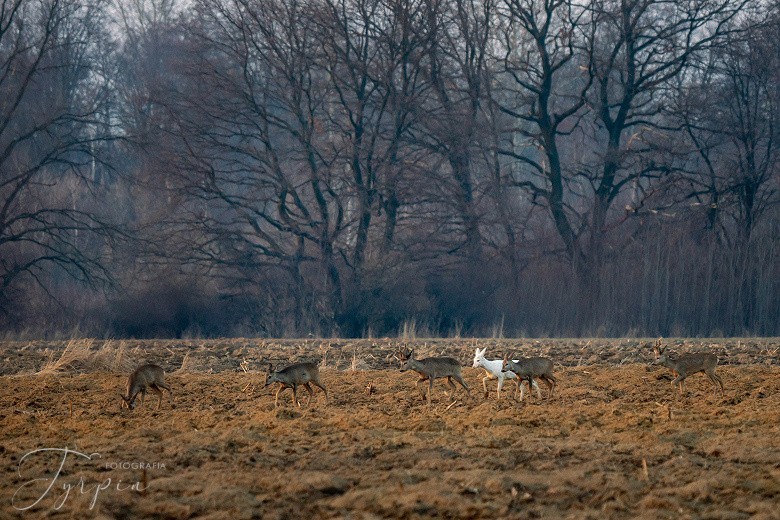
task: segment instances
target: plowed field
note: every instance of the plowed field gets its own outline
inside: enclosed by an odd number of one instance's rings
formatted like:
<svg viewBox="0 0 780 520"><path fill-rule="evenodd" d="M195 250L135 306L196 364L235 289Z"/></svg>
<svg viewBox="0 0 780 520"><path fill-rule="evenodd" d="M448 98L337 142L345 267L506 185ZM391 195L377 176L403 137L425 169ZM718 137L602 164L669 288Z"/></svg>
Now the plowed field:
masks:
<svg viewBox="0 0 780 520"><path fill-rule="evenodd" d="M393 341L270 341L248 340L156 342L103 342L83 340L67 343L5 343L0 346L0 517L7 518L518 518L780 518L780 340L671 341L675 352L710 351L720 356L718 371L726 386L725 396L716 395L703 373L689 376L682 399L674 393L669 369L651 365L650 340L480 340L491 358L509 352L553 358L559 384L553 398L515 400L509 383L498 401L494 381L488 381L488 397L482 391L483 370L472 368L474 341L444 340L411 342L421 356L446 354L460 358L470 395L459 388L451 402L440 379L434 384L431 408L415 390L416 374L398 371ZM317 388L313 400L294 407L290 390L281 395L279 408L273 406L274 387L263 387L266 360L277 364L309 359L321 364L322 380L331 395L328 402ZM128 370L146 360L161 364L174 395L156 411L157 397L148 393L145 405L133 411L119 409Z"/></svg>

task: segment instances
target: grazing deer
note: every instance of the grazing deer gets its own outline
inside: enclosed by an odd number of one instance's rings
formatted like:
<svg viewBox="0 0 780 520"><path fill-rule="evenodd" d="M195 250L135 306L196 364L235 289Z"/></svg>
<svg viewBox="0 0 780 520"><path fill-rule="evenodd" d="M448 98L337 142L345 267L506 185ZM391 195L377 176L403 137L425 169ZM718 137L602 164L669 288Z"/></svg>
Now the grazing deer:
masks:
<svg viewBox="0 0 780 520"><path fill-rule="evenodd" d="M169 392L169 400L171 399L172 393L171 388L164 382L164 371L160 366L152 364L146 364L137 368L128 378L126 388L126 395L121 395L123 400L122 407L126 406L132 411L135 407L135 401L139 393L141 394L141 406L143 406L147 387L158 395L158 403L156 409L160 409L164 389Z"/></svg>
<svg viewBox="0 0 780 520"><path fill-rule="evenodd" d="M527 380L529 384L529 389L534 383L534 377L538 377L548 386L549 392L549 397L552 397L557 381L553 375L553 362L549 359L541 357L523 358L514 361L505 355L503 362L503 370L512 372L518 377L518 385L521 380ZM540 397L540 393L536 394Z"/></svg>
<svg viewBox="0 0 780 520"><path fill-rule="evenodd" d="M421 359L414 359L414 351L410 349L404 348L398 351L397 357L401 364L400 371L412 370L416 372L420 375L420 379L416 383L417 390L420 390L419 385L427 380L428 382L427 402L429 407L431 404L431 394L434 379L446 377L448 383L452 389L450 400L454 400L454 393L457 388L451 379L455 379L466 391L470 396L470 390L462 378L460 362L456 359L451 357L433 357ZM425 399L425 394L421 392L423 399Z"/></svg>
<svg viewBox="0 0 780 520"><path fill-rule="evenodd" d="M717 355L709 353L694 353L682 355L677 358L671 358L666 347L662 347L662 341L660 338L654 347L655 360L652 364L664 366L672 370L676 378L671 382L672 386L678 385L679 391L679 395L683 396L683 390L684 380L690 375L703 371L715 386L716 392L719 385L721 395L724 395L724 386L721 378L714 372L718 362Z"/></svg>
<svg viewBox="0 0 780 520"><path fill-rule="evenodd" d="M293 392L293 401L297 406L301 406L297 398L297 387L301 384L309 393L307 405L313 396L313 390L311 386L312 383L324 391L327 403L328 395L327 390L320 380L319 368L314 362L301 362L289 366L280 370L274 370L270 363L268 366L264 388L273 383L279 383L280 385L276 393L274 405L276 409L278 405L278 399L281 392L290 387Z"/></svg>
<svg viewBox="0 0 780 520"><path fill-rule="evenodd" d="M486 380L498 379L497 388L497 399L500 399L500 392L503 386L505 380L510 379L515 380L516 386L514 396L516 399L518 390L520 390L520 398L522 402L525 395L525 386L522 385L522 381L518 379L514 372L508 371L503 371L503 360L499 359L495 360L489 360L484 357L487 347L480 350L477 346L472 368L483 368L486 374L482 381L486 399L489 394L486 385ZM538 397L541 398L541 393L538 385L534 380L533 386L536 390Z"/></svg>

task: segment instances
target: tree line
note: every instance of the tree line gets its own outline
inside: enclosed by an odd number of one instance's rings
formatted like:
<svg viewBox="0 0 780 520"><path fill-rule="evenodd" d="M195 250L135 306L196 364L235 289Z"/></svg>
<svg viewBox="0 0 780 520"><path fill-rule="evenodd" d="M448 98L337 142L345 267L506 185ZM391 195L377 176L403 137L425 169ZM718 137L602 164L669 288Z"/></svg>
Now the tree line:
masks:
<svg viewBox="0 0 780 520"><path fill-rule="evenodd" d="M243 335L285 336L454 335L777 335L780 331L780 146L780 8L773 3L742 0L234 0L0 0L0 328L10 334L83 333L120 336Z"/></svg>

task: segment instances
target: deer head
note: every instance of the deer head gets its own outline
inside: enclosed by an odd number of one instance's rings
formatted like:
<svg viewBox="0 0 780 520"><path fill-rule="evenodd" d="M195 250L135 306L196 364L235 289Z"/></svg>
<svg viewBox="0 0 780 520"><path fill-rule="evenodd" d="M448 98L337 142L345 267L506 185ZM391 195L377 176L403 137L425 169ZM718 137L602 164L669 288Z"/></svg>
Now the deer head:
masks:
<svg viewBox="0 0 780 520"><path fill-rule="evenodd" d="M479 368L480 364L481 361L485 359L484 357L487 347L486 347L481 350L477 347L475 350L475 354L472 367L475 368Z"/></svg>
<svg viewBox="0 0 780 520"><path fill-rule="evenodd" d="M124 408L126 406L128 409L133 410L135 406L135 399L132 399L122 394L119 394L123 401L120 407L120 408Z"/></svg>
<svg viewBox="0 0 780 520"><path fill-rule="evenodd" d="M404 371L410 368L409 363L413 358L414 353L413 349L409 349L405 344L398 352L397 357L400 363L400 371Z"/></svg>
<svg viewBox="0 0 780 520"><path fill-rule="evenodd" d="M654 364L660 364L667 359L667 347L662 346L662 338L659 338L654 346Z"/></svg>
<svg viewBox="0 0 780 520"><path fill-rule="evenodd" d="M271 363L269 363L267 369L266 374L266 378L265 382L264 387L266 387L275 382L276 382L276 380L274 376L275 374L273 367Z"/></svg>

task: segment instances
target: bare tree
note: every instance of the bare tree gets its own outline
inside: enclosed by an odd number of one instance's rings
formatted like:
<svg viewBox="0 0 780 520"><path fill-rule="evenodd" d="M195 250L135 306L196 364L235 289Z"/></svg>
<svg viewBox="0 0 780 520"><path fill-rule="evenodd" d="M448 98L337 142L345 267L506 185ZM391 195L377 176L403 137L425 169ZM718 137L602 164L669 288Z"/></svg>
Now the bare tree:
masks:
<svg viewBox="0 0 780 520"><path fill-rule="evenodd" d="M590 20L594 27L587 45L592 52L587 71L593 78L595 88L589 101L596 116L594 138L597 144L596 161L584 165L580 172L592 189L592 205L588 210L586 239L589 263L586 270L587 276L593 281L591 294L597 295L606 237L628 215L635 214L640 208L645 194L654 189L652 181L671 171L671 164L660 161L662 149L656 136L663 129L662 112L671 83L688 68L698 55L722 43L727 35L736 29L732 22L747 4L744 0L703 0L682 4L651 0L621 0L612 2L595 2L588 5ZM629 208L627 213L610 211L629 189L633 196L625 201Z"/></svg>
<svg viewBox="0 0 780 520"><path fill-rule="evenodd" d="M580 223L567 198L567 182L572 172L565 170L560 141L573 132L586 104L586 95L593 82L593 75L582 78L579 69L588 59L587 49L583 49L582 39L589 36L582 32L589 29L582 19L585 11L564 0L544 1L507 0L502 3L499 53L495 56L500 86L494 100L510 121L508 142L501 148L501 153L520 164L508 184L528 192L535 203L543 204L549 211L557 231L563 243L566 257L577 271L582 271L587 259L580 240Z"/></svg>
<svg viewBox="0 0 780 520"><path fill-rule="evenodd" d="M343 169L343 149L332 130L333 109L327 102L334 89L322 64L324 51L317 22L319 12L304 2L202 1L197 4L198 21L192 21L193 46L181 66L185 82L169 101L172 139L167 153L172 166L171 189L181 201L176 217L169 221L169 229L182 239L180 249L166 252L171 258L208 269L231 287L258 287L267 276L286 277L293 306L293 328L320 328L329 330L343 305L343 283L338 248L351 224L345 202L348 194ZM302 323L310 315L317 316L318 323Z"/></svg>
<svg viewBox="0 0 780 520"><path fill-rule="evenodd" d="M761 240L754 240L754 233L768 212L780 202L778 186L780 182L780 146L778 142L780 123L780 97L777 89L780 65L778 57L777 26L771 13L765 12L758 16L746 18L739 23L742 32L731 35L724 46L713 50L701 71L693 80L683 86L681 113L687 133L698 156L691 175L686 177L691 187L682 193L685 202L694 209L702 207L706 214L706 224L718 247L722 248L731 267L725 292L728 298L727 308L732 316L740 316L735 328L749 330L754 328L759 280L767 270L762 264L766 255L758 252L764 249Z"/></svg>
<svg viewBox="0 0 780 520"><path fill-rule="evenodd" d="M332 170L344 172L347 229L343 237L336 245L344 262L345 303L338 320L343 333L358 334L366 325L366 299L373 299L369 294L382 295L390 281L388 268L395 262L392 255L399 221L399 209L418 200L406 186L419 170L414 163L421 155L412 144L412 129L419 124L415 103L422 90L421 65L428 35L422 26L423 16L418 13L419 2L403 0L329 0L317 18L324 53L321 65L330 81L331 93L326 125L329 143L333 150Z"/></svg>
<svg viewBox="0 0 780 520"><path fill-rule="evenodd" d="M581 290L583 313L582 325L589 327L599 306L602 273L609 237L630 218L640 213L647 199L674 168L671 155L663 149L670 129L662 113L672 84L686 71L695 57L721 43L734 28L730 23L746 2L729 0L691 2L684 4L652 0L622 0L591 2L557 1L533 2L509 0L501 4L504 17L502 72L507 90L497 98L505 114L519 122L513 130L527 141L523 142L512 136L504 152L519 163L522 171L531 172L515 179L513 183L547 206Z"/></svg>
<svg viewBox="0 0 780 520"><path fill-rule="evenodd" d="M45 289L50 288L50 276L60 270L80 280L93 284L109 280L109 251L106 241L115 231L101 212L93 189L106 165L102 160L111 137L109 77L105 8L103 1L12 0L3 2L0 11L0 296L7 296L10 289L26 281L34 281Z"/></svg>
<svg viewBox="0 0 780 520"><path fill-rule="evenodd" d="M427 95L418 109L423 116L421 126L416 129L419 143L441 158L441 163L432 167L432 180L444 193L444 203L452 207L452 214L443 217L457 225L440 226L439 234L451 228L460 235L451 250L459 250L472 265L481 258L483 245L480 228L481 214L477 148L490 133L485 117L486 85L488 78L488 53L492 35L491 26L494 17L495 1L480 2L469 0L450 2L433 0L424 3L425 24L428 35L424 66Z"/></svg>

